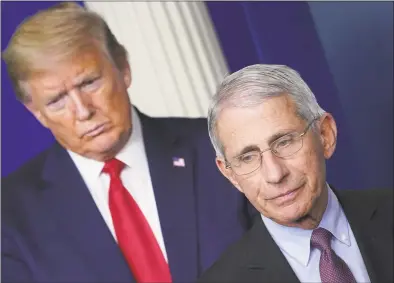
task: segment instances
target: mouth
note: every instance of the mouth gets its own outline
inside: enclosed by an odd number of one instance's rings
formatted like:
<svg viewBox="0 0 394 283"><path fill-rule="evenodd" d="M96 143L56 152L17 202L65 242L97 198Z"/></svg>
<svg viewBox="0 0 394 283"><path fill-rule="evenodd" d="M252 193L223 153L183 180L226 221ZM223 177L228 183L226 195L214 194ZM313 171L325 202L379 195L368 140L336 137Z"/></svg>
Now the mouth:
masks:
<svg viewBox="0 0 394 283"><path fill-rule="evenodd" d="M296 197L298 193L302 187L303 186L300 186L295 189L290 190L277 196L271 199L274 200L278 205L282 205L288 202L293 201Z"/></svg>
<svg viewBox="0 0 394 283"><path fill-rule="evenodd" d="M90 137L95 137L99 135L104 132L106 124L107 123L103 123L103 124L98 125L92 128L84 133L83 136Z"/></svg>

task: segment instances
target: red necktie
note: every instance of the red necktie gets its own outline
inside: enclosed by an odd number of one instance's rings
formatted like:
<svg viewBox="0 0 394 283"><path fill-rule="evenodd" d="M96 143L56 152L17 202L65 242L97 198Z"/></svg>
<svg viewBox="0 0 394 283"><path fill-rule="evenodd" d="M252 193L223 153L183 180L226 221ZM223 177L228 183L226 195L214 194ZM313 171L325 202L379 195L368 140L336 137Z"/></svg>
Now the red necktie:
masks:
<svg viewBox="0 0 394 283"><path fill-rule="evenodd" d="M116 159L111 159L104 164L103 172L110 174L109 205L118 242L118 243L137 282L172 282L170 271L159 245L147 221L134 199L123 185L120 177L120 173L124 166L122 162Z"/></svg>

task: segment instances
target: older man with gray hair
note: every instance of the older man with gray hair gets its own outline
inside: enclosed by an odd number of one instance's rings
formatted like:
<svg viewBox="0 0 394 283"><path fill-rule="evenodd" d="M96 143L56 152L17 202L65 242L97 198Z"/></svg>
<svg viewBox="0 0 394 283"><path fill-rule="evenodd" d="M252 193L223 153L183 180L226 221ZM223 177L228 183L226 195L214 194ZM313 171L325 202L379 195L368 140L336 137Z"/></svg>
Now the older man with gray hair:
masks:
<svg viewBox="0 0 394 283"><path fill-rule="evenodd" d="M216 163L223 175L241 192L245 195L261 215L255 219L254 225L239 242L231 246L213 266L200 278L200 282L377 282L392 282L393 244L392 190L338 191L327 183L325 160L330 158L336 149L337 129L334 117L319 106L313 93L297 72L288 67L279 65L252 65L227 76L220 86L210 106L208 120L210 137L217 154Z"/></svg>

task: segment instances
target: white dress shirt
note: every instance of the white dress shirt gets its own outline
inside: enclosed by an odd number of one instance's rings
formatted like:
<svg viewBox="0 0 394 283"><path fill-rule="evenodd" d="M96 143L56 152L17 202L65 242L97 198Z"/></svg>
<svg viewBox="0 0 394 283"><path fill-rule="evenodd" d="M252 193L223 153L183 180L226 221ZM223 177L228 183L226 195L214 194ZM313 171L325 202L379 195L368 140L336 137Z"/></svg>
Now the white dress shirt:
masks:
<svg viewBox="0 0 394 283"><path fill-rule="evenodd" d="M160 224L160 222L153 188L146 154L144 144L140 119L134 109L132 109L132 119L133 127L131 136L127 143L119 153L114 157L124 163L125 167L122 171L120 176L123 184L139 206L142 212L146 218L167 261L167 256ZM104 163L84 157L73 152L68 151L72 159L80 173L96 204L103 218L116 241L117 240L109 207L109 192L110 178L108 174L102 173Z"/></svg>
<svg viewBox="0 0 394 283"><path fill-rule="evenodd" d="M312 230L305 230L300 228L283 226L278 224L265 216L261 215L264 223L267 229L282 252L298 278L302 282L321 282L319 268L320 254L320 250L316 248L311 249L310 242ZM351 228L337 198L328 185L328 203L319 226L328 230L333 234L331 246L335 253L347 263L357 282L370 282L370 280L361 254Z"/></svg>

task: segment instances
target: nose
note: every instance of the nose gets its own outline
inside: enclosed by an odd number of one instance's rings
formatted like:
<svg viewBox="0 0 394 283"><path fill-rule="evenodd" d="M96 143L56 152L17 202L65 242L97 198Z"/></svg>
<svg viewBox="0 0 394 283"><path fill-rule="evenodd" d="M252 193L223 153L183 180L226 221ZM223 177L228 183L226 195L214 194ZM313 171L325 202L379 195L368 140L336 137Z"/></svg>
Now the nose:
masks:
<svg viewBox="0 0 394 283"><path fill-rule="evenodd" d="M262 170L265 181L268 183L274 184L279 183L285 178L288 173L281 160L270 151L267 151L262 158Z"/></svg>
<svg viewBox="0 0 394 283"><path fill-rule="evenodd" d="M94 113L94 109L91 104L88 95L81 94L76 90L74 90L69 94L72 99L74 107L74 110L77 120L82 121L90 119L93 115Z"/></svg>

